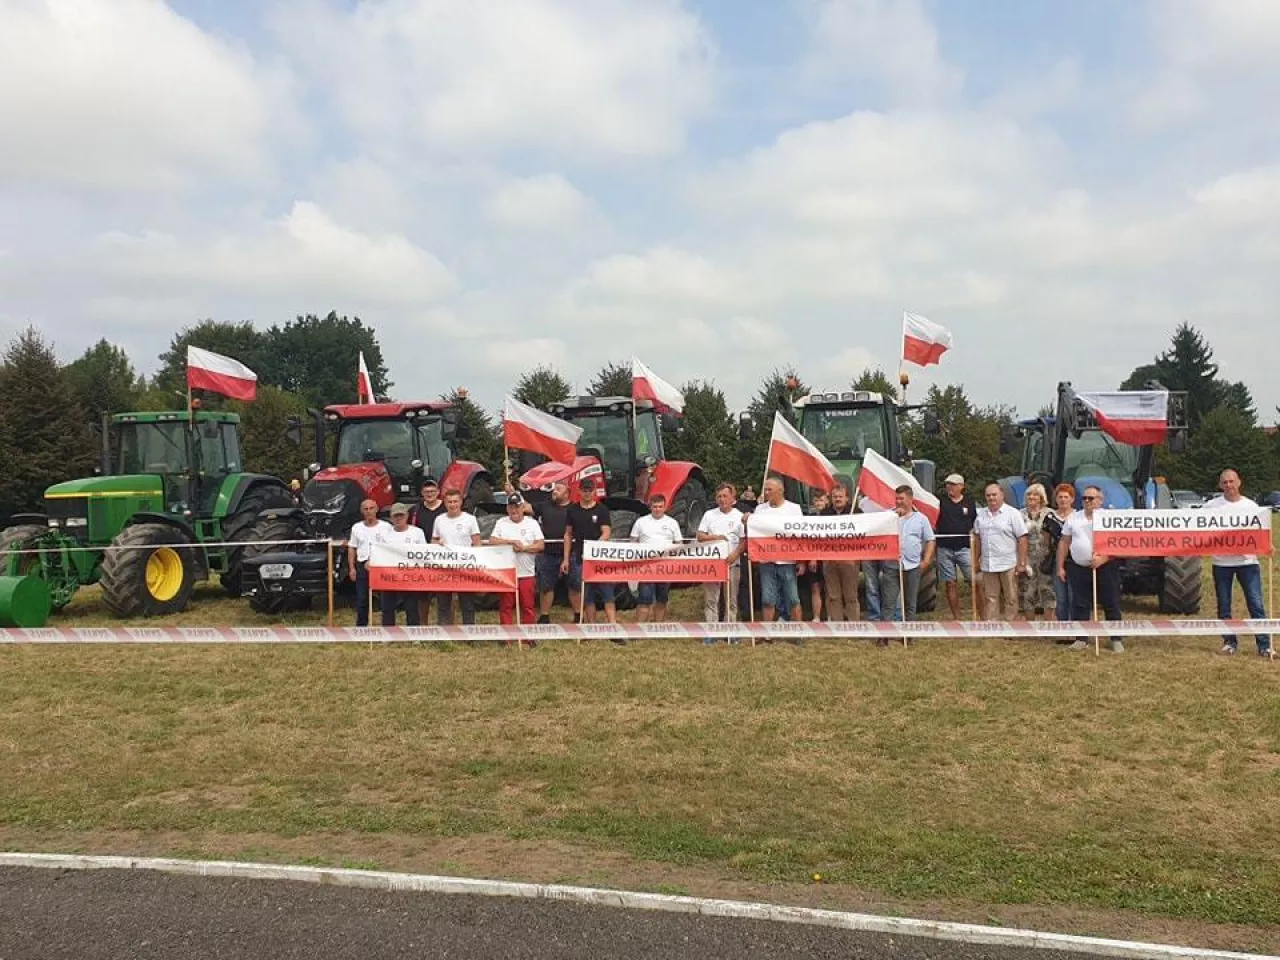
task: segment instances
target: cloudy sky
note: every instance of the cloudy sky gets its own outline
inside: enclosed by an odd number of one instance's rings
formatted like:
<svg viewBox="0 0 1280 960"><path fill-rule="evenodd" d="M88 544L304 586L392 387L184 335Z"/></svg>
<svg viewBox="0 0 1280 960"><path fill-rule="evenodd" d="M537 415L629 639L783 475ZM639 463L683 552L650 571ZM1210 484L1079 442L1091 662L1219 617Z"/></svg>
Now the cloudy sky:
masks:
<svg viewBox="0 0 1280 960"><path fill-rule="evenodd" d="M1268 422L1280 400L1274 360L1280 280L1280 2L1268 0L501 0L0 0L0 333L6 340L31 322L69 359L104 334L127 349L146 373L177 328L204 317L270 324L303 312L354 312L376 327L400 397L431 396L462 383L493 407L524 368L551 362L581 387L598 366L636 354L668 380L712 378L738 406L771 368L794 363L814 386L840 387L869 363L896 369L904 307L950 327L956 349L913 383L964 382L974 400L1036 410L1060 379L1107 389L1159 350L1182 319L1207 332L1226 376L1249 383Z"/></svg>

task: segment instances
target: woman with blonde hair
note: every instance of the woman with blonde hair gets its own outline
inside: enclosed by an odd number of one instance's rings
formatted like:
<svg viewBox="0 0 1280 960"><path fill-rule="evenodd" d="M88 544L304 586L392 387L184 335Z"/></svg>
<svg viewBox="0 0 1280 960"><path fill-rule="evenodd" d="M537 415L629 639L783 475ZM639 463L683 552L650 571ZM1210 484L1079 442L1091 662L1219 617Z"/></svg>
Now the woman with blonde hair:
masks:
<svg viewBox="0 0 1280 960"><path fill-rule="evenodd" d="M1028 549L1026 571L1020 584L1019 594L1021 613L1028 619L1040 619L1047 610L1056 609L1056 596L1052 585L1053 573L1044 571L1046 558L1051 556L1044 533L1044 524L1051 512L1047 509L1048 501L1045 489L1040 483L1033 483L1027 489L1025 495L1025 506L1022 513L1028 532Z"/></svg>

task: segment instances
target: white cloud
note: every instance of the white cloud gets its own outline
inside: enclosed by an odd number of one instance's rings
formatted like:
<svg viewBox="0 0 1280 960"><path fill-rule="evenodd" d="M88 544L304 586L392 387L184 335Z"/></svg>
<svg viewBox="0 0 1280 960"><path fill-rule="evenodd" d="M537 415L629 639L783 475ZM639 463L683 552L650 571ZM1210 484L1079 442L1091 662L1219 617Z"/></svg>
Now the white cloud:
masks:
<svg viewBox="0 0 1280 960"><path fill-rule="evenodd" d="M592 213L592 203L560 174L544 174L525 178L512 178L502 183L490 193L485 203L485 213L490 220L500 225L520 229L536 229L570 228L581 225Z"/></svg>
<svg viewBox="0 0 1280 960"><path fill-rule="evenodd" d="M278 32L297 58L308 64L314 81L332 97L348 123L363 136L398 142L407 135L410 150L492 152L528 147L577 161L614 157L650 157L668 154L681 148L688 123L708 109L712 98L712 52L710 39L699 19L674 0L512 0L498 4L463 0L360 0L350 12L310 3L288 4L278 19ZM360 64L359 70L333 69L339 62Z"/></svg>
<svg viewBox="0 0 1280 960"><path fill-rule="evenodd" d="M247 53L206 33L156 0L43 0L0 0L0 183L112 190L121 189L154 191L192 186L208 176L242 179L259 175L270 165L265 141L285 113L286 77L257 65Z"/></svg>
<svg viewBox="0 0 1280 960"><path fill-rule="evenodd" d="M826 85L849 80L868 80L882 89L893 103L918 105L950 100L963 89L963 72L946 62L941 53L938 32L919 0L807 0L802 6L808 17L812 47L801 68L809 83Z"/></svg>

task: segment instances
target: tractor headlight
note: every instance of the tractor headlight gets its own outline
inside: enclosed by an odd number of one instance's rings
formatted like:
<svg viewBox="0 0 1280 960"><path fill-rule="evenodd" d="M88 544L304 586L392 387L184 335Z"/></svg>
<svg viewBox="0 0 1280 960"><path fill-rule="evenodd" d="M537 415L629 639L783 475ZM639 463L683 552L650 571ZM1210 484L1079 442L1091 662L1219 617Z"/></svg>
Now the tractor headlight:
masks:
<svg viewBox="0 0 1280 960"><path fill-rule="evenodd" d="M47 526L52 529L56 529L60 526L60 521L56 518L49 518L47 521Z"/></svg>
<svg viewBox="0 0 1280 960"><path fill-rule="evenodd" d="M86 517L71 517L66 519L65 524L67 528L80 528L87 527L88 521Z"/></svg>

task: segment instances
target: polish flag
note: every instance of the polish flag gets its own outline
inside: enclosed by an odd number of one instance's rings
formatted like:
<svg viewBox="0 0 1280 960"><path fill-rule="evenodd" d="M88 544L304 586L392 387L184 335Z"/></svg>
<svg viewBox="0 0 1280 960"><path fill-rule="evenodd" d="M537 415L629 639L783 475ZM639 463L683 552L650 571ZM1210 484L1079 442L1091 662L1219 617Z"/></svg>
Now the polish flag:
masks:
<svg viewBox="0 0 1280 960"><path fill-rule="evenodd" d="M775 414L766 470L775 470L784 475L795 479L813 488L830 491L836 483L836 468L824 455L777 412Z"/></svg>
<svg viewBox="0 0 1280 960"><path fill-rule="evenodd" d="M939 363L941 356L952 346L952 336L950 331L920 315L903 311L903 359L922 366Z"/></svg>
<svg viewBox="0 0 1280 960"><path fill-rule="evenodd" d="M637 359L633 358L632 369L632 400L650 400L658 413L682 414L685 399L681 392L672 385L661 379L651 370Z"/></svg>
<svg viewBox="0 0 1280 960"><path fill-rule="evenodd" d="M577 444L584 430L564 420L508 397L505 402L503 412L504 441L507 446L543 454L553 460L572 465L577 455Z"/></svg>
<svg viewBox="0 0 1280 960"><path fill-rule="evenodd" d="M361 404L370 404L375 403L370 374L362 350L358 357L357 401Z"/></svg>
<svg viewBox="0 0 1280 960"><path fill-rule="evenodd" d="M237 360L189 345L187 349L187 381L189 389L200 389L220 394L233 399L251 401L256 397L257 374Z"/></svg>
<svg viewBox="0 0 1280 960"><path fill-rule="evenodd" d="M1168 391L1113 391L1076 394L1081 403L1090 410L1101 430L1120 442L1136 446L1161 444L1165 439L1168 431Z"/></svg>
<svg viewBox="0 0 1280 960"><path fill-rule="evenodd" d="M896 504L895 488L906 484L914 488L914 506L936 527L939 515L940 503L936 496L923 488L913 474L872 450L867 449L858 478L858 488L862 498L860 502L864 511L893 510Z"/></svg>

